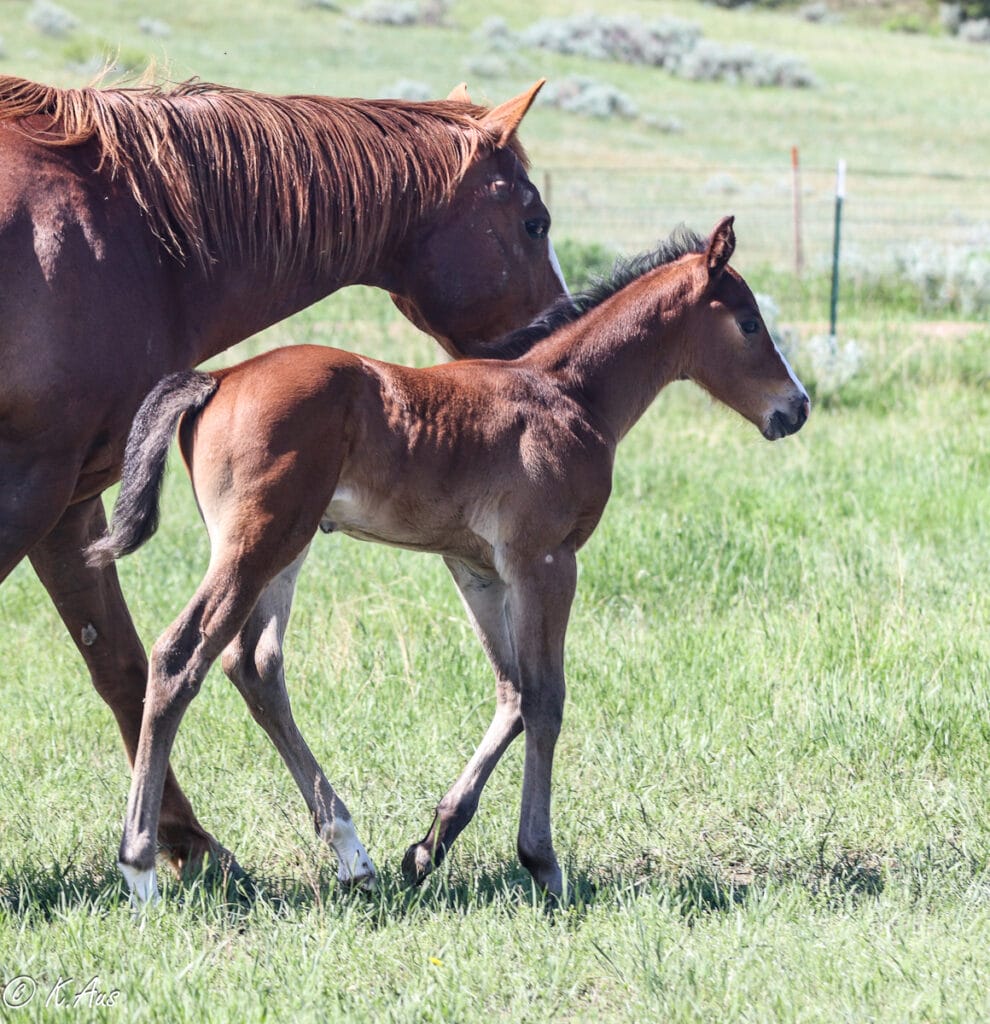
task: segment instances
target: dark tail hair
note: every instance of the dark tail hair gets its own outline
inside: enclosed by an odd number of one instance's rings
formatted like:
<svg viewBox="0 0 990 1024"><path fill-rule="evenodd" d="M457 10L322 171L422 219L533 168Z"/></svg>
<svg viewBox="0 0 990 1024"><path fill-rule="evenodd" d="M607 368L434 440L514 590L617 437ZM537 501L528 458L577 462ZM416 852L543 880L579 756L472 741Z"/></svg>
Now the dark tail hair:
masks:
<svg viewBox="0 0 990 1024"><path fill-rule="evenodd" d="M181 371L166 376L149 392L135 416L126 445L120 490L113 511L109 532L85 548L86 560L93 567L104 567L114 560L139 548L156 532L159 524L159 504L168 451L179 420L184 413L201 411L217 389L219 383L210 374L194 371Z"/></svg>

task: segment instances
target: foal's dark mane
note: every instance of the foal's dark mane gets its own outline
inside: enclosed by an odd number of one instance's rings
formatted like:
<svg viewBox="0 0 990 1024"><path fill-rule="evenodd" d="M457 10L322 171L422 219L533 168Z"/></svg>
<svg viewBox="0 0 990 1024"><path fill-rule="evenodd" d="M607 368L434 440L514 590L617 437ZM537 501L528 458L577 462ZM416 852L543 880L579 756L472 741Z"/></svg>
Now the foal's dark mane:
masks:
<svg viewBox="0 0 990 1024"><path fill-rule="evenodd" d="M486 109L462 102L341 99L319 96L274 96L192 80L175 86L61 89L10 76L0 76L0 120L42 145L68 147L93 142L99 166L123 182L145 214L150 228L174 257L204 265L236 257L270 267L274 274L308 265L320 270L333 266L345 280L368 262L368 255L394 244L416 219L447 200L476 156L496 143L478 121ZM522 146L511 146L525 164Z"/></svg>
<svg viewBox="0 0 990 1024"><path fill-rule="evenodd" d="M538 343L559 329L577 320L643 275L659 267L673 262L686 255L704 253L709 241L681 224L653 250L631 257L617 259L610 276L596 280L584 291L560 299L530 324L511 333L485 347L484 358L509 360L527 353Z"/></svg>

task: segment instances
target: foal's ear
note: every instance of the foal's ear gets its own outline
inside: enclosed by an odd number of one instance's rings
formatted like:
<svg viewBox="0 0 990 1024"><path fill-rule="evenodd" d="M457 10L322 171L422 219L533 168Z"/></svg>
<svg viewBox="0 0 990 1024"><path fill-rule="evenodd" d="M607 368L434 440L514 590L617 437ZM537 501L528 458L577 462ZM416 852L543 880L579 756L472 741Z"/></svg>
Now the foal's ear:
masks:
<svg viewBox="0 0 990 1024"><path fill-rule="evenodd" d="M735 245L735 237L733 229L734 217L729 216L722 219L714 229L709 242L706 257L706 262L710 278L714 278L720 274L728 263L734 251Z"/></svg>
<svg viewBox="0 0 990 1024"><path fill-rule="evenodd" d="M528 90L490 110L483 117L480 124L494 136L498 147L507 145L522 119L529 109L546 80L545 78L539 80Z"/></svg>
<svg viewBox="0 0 990 1024"><path fill-rule="evenodd" d="M452 101L466 103L470 104L472 102L468 92L466 83L463 82L453 88L447 97L447 101Z"/></svg>

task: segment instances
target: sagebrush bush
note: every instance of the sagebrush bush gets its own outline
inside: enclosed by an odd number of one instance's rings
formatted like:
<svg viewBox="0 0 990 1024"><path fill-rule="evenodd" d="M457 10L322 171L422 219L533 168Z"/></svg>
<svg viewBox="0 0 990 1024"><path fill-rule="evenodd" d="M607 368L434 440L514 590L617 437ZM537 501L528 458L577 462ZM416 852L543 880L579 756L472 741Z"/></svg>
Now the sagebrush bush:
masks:
<svg viewBox="0 0 990 1024"><path fill-rule="evenodd" d="M763 51L747 46L727 46L703 39L701 29L691 22L670 18L645 23L634 15L604 16L590 13L570 17L541 19L514 37L502 21L496 27L501 45L515 44L594 59L660 67L688 80L742 82L760 86L806 87L818 84L813 73L795 57Z"/></svg>
<svg viewBox="0 0 990 1024"><path fill-rule="evenodd" d="M990 0L958 0L958 2L939 3L939 21L945 31L971 42L983 43L990 42Z"/></svg>
<svg viewBox="0 0 990 1024"><path fill-rule="evenodd" d="M504 18L497 16L492 16L484 20L481 24L472 34L472 39L485 48L486 52L508 53L517 51L519 43L518 37L509 27Z"/></svg>
<svg viewBox="0 0 990 1024"><path fill-rule="evenodd" d="M693 23L671 18L645 23L635 15L604 16L588 13L561 19L547 18L536 22L520 34L519 41L525 46L596 59L671 68L695 46L701 38L701 29Z"/></svg>
<svg viewBox="0 0 990 1024"><path fill-rule="evenodd" d="M28 9L26 16L27 23L44 35L55 37L67 36L80 26L80 21L76 16L66 9L48 0L36 0Z"/></svg>
<svg viewBox="0 0 990 1024"><path fill-rule="evenodd" d="M348 10L349 15L358 20L370 23L397 26L406 26L416 24L419 20L419 6L416 0L370 0L362 6Z"/></svg>
<svg viewBox="0 0 990 1024"><path fill-rule="evenodd" d="M958 34L960 38L972 43L986 43L990 42L990 18L982 18L964 21L960 27Z"/></svg>
<svg viewBox="0 0 990 1024"><path fill-rule="evenodd" d="M717 81L731 83L742 82L760 87L773 86L795 88L813 87L818 83L815 76L800 60L791 56L764 51L742 44L726 46L711 40L701 40L695 48L683 56L672 70L680 77L695 81Z"/></svg>
<svg viewBox="0 0 990 1024"><path fill-rule="evenodd" d="M347 12L355 19L371 23L396 26L423 25L438 25L444 23L449 0L393 0L369 0L363 6L351 9Z"/></svg>
<svg viewBox="0 0 990 1024"><path fill-rule="evenodd" d="M550 83L541 92L538 102L568 112L590 117L603 118L620 117L632 120L638 116L638 109L635 103L628 95L611 85L587 76L576 75L563 78Z"/></svg>
<svg viewBox="0 0 990 1024"><path fill-rule="evenodd" d="M905 281L916 291L921 305L929 311L957 313L968 316L987 316L990 312L990 250L974 247L935 247L928 245L914 245L893 255L893 274Z"/></svg>

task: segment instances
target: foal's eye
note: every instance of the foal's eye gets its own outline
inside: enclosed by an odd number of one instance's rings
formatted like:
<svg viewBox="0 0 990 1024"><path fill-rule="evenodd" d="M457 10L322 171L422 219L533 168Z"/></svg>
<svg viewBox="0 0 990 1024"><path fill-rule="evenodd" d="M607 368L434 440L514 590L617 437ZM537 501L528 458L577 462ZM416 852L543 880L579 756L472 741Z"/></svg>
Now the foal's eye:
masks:
<svg viewBox="0 0 990 1024"><path fill-rule="evenodd" d="M550 229L550 223L548 219L544 218L538 218L525 221L525 229L530 237L536 239L541 239L547 237Z"/></svg>
<svg viewBox="0 0 990 1024"><path fill-rule="evenodd" d="M488 182L488 188L491 195L498 199L504 199L508 197L511 191L508 181L502 178L495 178Z"/></svg>
<svg viewBox="0 0 990 1024"><path fill-rule="evenodd" d="M744 320L740 321L740 327L744 334L748 335L757 333L760 328L760 321L754 318L749 318Z"/></svg>

